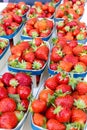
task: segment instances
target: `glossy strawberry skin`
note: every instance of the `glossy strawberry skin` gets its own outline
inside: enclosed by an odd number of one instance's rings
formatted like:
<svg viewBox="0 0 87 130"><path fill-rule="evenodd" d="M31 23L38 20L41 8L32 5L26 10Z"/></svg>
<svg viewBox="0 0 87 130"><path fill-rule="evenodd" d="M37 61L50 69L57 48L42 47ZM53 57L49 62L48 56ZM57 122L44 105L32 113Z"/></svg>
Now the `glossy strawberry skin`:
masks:
<svg viewBox="0 0 87 130"><path fill-rule="evenodd" d="M3 113L0 117L0 127L6 129L11 129L15 127L16 127L16 126L18 122L16 115L15 116L14 112L5 112L7 113Z"/></svg>

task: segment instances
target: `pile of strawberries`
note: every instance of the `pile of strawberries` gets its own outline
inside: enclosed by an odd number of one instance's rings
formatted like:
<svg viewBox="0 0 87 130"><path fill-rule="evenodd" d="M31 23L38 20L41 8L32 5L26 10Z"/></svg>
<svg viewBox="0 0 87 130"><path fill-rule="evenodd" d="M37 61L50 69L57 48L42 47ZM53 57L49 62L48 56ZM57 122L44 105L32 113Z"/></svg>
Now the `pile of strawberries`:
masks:
<svg viewBox="0 0 87 130"><path fill-rule="evenodd" d="M9 14L7 13L11 14L9 13L13 14L12 13L17 15L22 16L27 13L28 9L29 11L29 6L25 4L27 3L24 2L20 2L16 3L8 3L6 7L3 9L1 13L3 14L1 15Z"/></svg>
<svg viewBox="0 0 87 130"><path fill-rule="evenodd" d="M0 56L2 54L5 49L8 45L8 40L2 39L0 39Z"/></svg>
<svg viewBox="0 0 87 130"><path fill-rule="evenodd" d="M87 106L87 82L83 80L77 79L75 79L71 77L69 77L63 73L58 73L58 74L54 76L49 78L45 81L44 88L39 94L37 99L34 100L31 104L31 109L33 113L32 118L32 122L36 125L43 128L43 129L56 130L82 130L84 129L87 118L87 112L86 114Z"/></svg>
<svg viewBox="0 0 87 130"><path fill-rule="evenodd" d="M42 4L42 2L38 2L36 1L32 7L31 7L27 16L27 18L32 18L36 17L41 18L51 18L53 15L55 11L55 10L54 6L50 5L50 3L48 3Z"/></svg>
<svg viewBox="0 0 87 130"><path fill-rule="evenodd" d="M50 56L50 69L53 70L57 71L57 72L62 70L63 71L73 73L82 73L87 71L87 59L86 61L87 57L87 45L78 44L78 42L76 41L66 42L66 40L64 39L59 39L61 40L56 39L56 44L52 49Z"/></svg>
<svg viewBox="0 0 87 130"><path fill-rule="evenodd" d="M8 129L12 129L16 127L18 123L22 120L25 114L25 113L28 109L30 96L31 94L31 87L32 81L30 76L26 74L21 72L16 74L15 75L8 72L4 73L0 79L0 128Z"/></svg>
<svg viewBox="0 0 87 130"><path fill-rule="evenodd" d="M14 33L18 28L20 25L21 23L22 25L22 17L15 14L5 14L0 20L0 36L10 35Z"/></svg>
<svg viewBox="0 0 87 130"><path fill-rule="evenodd" d="M49 48L46 43L46 41L45 43L42 39L38 38L36 38L30 41L21 41L17 44L11 48L11 55L8 60L8 64L13 67L16 68L31 70L39 70L43 68L46 63L48 59L49 52Z"/></svg>
<svg viewBox="0 0 87 130"><path fill-rule="evenodd" d="M87 35L87 31L86 26L84 22L81 22L77 20L69 21L71 22L64 20L66 21L60 21L56 23L57 35L60 39L61 36L61 38L65 38L67 41L78 40L82 40L86 39Z"/></svg>
<svg viewBox="0 0 87 130"><path fill-rule="evenodd" d="M54 25L52 20L41 18L43 19L33 18L28 20L27 21L23 29L22 35L26 36L24 37L28 36L33 38L38 37L46 37L50 35L53 29L53 27Z"/></svg>
<svg viewBox="0 0 87 130"><path fill-rule="evenodd" d="M60 4L60 5L56 10L55 14L55 18L61 18L70 20L77 19L78 19L83 15L84 11L84 5L73 4L73 2L69 1L67 2L66 2L62 4Z"/></svg>

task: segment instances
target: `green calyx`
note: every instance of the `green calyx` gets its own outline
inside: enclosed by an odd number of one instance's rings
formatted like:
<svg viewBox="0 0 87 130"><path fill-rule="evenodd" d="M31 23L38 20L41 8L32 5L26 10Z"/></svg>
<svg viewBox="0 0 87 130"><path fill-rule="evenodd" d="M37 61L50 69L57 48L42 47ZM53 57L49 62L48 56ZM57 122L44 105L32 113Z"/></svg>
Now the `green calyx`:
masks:
<svg viewBox="0 0 87 130"><path fill-rule="evenodd" d="M70 30L70 26L65 26L64 30L65 29L68 33Z"/></svg>
<svg viewBox="0 0 87 130"><path fill-rule="evenodd" d="M25 111L26 110L21 103L17 103L17 110L21 111Z"/></svg>
<svg viewBox="0 0 87 130"><path fill-rule="evenodd" d="M14 59L16 60L9 61L8 64L13 67L17 67L19 61L17 60L19 59Z"/></svg>
<svg viewBox="0 0 87 130"><path fill-rule="evenodd" d="M20 102L21 101L20 98L19 94L9 94L9 97L14 99L16 102Z"/></svg>
<svg viewBox="0 0 87 130"><path fill-rule="evenodd" d="M74 123L70 123L66 124L66 130L70 130L74 128L75 129L79 130L83 130L85 126L83 123L75 122Z"/></svg>
<svg viewBox="0 0 87 130"><path fill-rule="evenodd" d="M77 85L80 80L81 82L81 78L73 78L73 77L72 75L69 79L69 85L72 86L73 91L76 87L76 85Z"/></svg>
<svg viewBox="0 0 87 130"><path fill-rule="evenodd" d="M54 114L57 114L61 112L62 108L61 106L58 106L56 109L55 107Z"/></svg>
<svg viewBox="0 0 87 130"><path fill-rule="evenodd" d="M80 73L85 72L83 66L79 64L77 64L74 69L75 72Z"/></svg>
<svg viewBox="0 0 87 130"><path fill-rule="evenodd" d="M34 61L32 67L34 70L38 70L41 69L42 65L41 66L40 62L36 61Z"/></svg>
<svg viewBox="0 0 87 130"><path fill-rule="evenodd" d="M40 35L36 32L32 32L32 37L35 38L39 36Z"/></svg>
<svg viewBox="0 0 87 130"><path fill-rule="evenodd" d="M3 49L8 45L4 42L0 42L0 48Z"/></svg>
<svg viewBox="0 0 87 130"><path fill-rule="evenodd" d="M83 111L86 107L86 105L84 101L80 99L76 100L74 100L74 106L78 107L76 108L83 109Z"/></svg>
<svg viewBox="0 0 87 130"><path fill-rule="evenodd" d="M17 111L19 112L15 112L16 116L18 120L19 123L23 118L24 116L24 112L22 111Z"/></svg>
<svg viewBox="0 0 87 130"><path fill-rule="evenodd" d="M27 69L26 68L26 62L22 60L21 62L18 62L17 68Z"/></svg>
<svg viewBox="0 0 87 130"><path fill-rule="evenodd" d="M76 37L77 40L83 40L84 39L84 35L82 34L78 34Z"/></svg>
<svg viewBox="0 0 87 130"><path fill-rule="evenodd" d="M56 52L58 55L62 57L64 55L61 49L58 49Z"/></svg>
<svg viewBox="0 0 87 130"><path fill-rule="evenodd" d="M59 21L57 24L57 25L62 27L63 25L64 27L64 22L63 21Z"/></svg>
<svg viewBox="0 0 87 130"><path fill-rule="evenodd" d="M11 79L9 84L14 87L18 86L19 83L18 82L16 79Z"/></svg>

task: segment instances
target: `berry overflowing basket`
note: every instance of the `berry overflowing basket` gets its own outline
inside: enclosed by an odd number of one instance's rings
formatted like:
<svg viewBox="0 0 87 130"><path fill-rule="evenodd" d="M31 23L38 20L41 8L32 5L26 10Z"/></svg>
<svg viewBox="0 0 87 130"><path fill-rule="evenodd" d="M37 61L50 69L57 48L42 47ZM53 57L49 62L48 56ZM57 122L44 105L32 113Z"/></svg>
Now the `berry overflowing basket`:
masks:
<svg viewBox="0 0 87 130"><path fill-rule="evenodd" d="M0 116L0 128L4 129L8 129L19 130L24 123L24 122L26 119L28 115L28 109L30 102L32 91L32 81L30 75L21 72L16 74L13 74L9 72L5 72L0 78L0 111L1 115Z"/></svg>
<svg viewBox="0 0 87 130"><path fill-rule="evenodd" d="M35 38L35 39L28 41L29 40L24 41L20 41L19 43L12 47L11 51L11 55L8 59L8 69L9 71L18 72L22 71L23 72L30 72L32 76L33 75L40 75L44 70L47 64L47 62L49 55L49 51L50 47L48 42L44 42L41 38Z"/></svg>
<svg viewBox="0 0 87 130"><path fill-rule="evenodd" d="M44 129L45 130L50 129L65 130L73 128L73 129L77 129L84 130L86 127L87 114L86 111L87 105L86 107L87 97L87 91L84 91L87 86L87 81L81 80L80 78L78 79L73 78L63 73L60 73L56 75L48 78L45 82L40 89L36 98L36 99L33 100L30 106L30 109L32 113L31 116L31 126L33 130L38 129L36 130L40 130Z"/></svg>
<svg viewBox="0 0 87 130"><path fill-rule="evenodd" d="M25 40L26 39L32 39L36 37L38 37L42 38L42 40L48 41L52 35L54 26L54 21L50 19L38 18L40 19L36 18L32 18L32 19L27 20L23 28L21 36L21 39Z"/></svg>

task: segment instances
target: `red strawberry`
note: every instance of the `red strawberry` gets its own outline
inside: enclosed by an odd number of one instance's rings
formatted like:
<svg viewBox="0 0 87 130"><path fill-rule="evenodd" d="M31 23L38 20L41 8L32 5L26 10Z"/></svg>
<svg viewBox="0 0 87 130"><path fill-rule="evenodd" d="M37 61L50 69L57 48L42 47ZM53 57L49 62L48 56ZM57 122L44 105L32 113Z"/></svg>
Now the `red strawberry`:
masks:
<svg viewBox="0 0 87 130"><path fill-rule="evenodd" d="M21 99L28 99L30 95L31 91L30 87L22 85L19 85L17 88L17 92L20 96Z"/></svg>
<svg viewBox="0 0 87 130"><path fill-rule="evenodd" d="M21 101L17 103L17 110L20 111L26 112L28 110L29 102L27 99L25 99L21 100Z"/></svg>
<svg viewBox="0 0 87 130"><path fill-rule="evenodd" d="M59 64L59 68L66 72L70 72L73 66L73 63L64 61L61 61Z"/></svg>
<svg viewBox="0 0 87 130"><path fill-rule="evenodd" d="M63 52L65 54L72 54L72 48L70 46L66 45L65 47L64 45ZM68 51L67 52L67 50L68 50Z"/></svg>
<svg viewBox="0 0 87 130"><path fill-rule="evenodd" d="M22 20L22 17L15 14L13 14L13 19L16 23L21 24Z"/></svg>
<svg viewBox="0 0 87 130"><path fill-rule="evenodd" d="M70 85L64 84L60 84L62 85L58 85L56 88L57 93L58 92L62 91L62 93L65 93L70 92L71 94L72 90L72 89Z"/></svg>
<svg viewBox="0 0 87 130"><path fill-rule="evenodd" d="M56 118L58 121L59 122L63 123L70 122L71 114L71 110L69 108L58 106L54 111L55 115L56 113Z"/></svg>
<svg viewBox="0 0 87 130"><path fill-rule="evenodd" d="M45 89L41 91L39 95L39 98L40 100L44 100L46 103L48 101L48 97L49 95L53 95L53 91L50 89Z"/></svg>
<svg viewBox="0 0 87 130"><path fill-rule="evenodd" d="M33 63L33 62L35 58L35 53L33 52L31 52L27 50L23 53L23 59L27 62Z"/></svg>
<svg viewBox="0 0 87 130"><path fill-rule="evenodd" d="M73 41L70 41L69 46L73 48L77 46L78 44L79 43L75 40L71 40Z"/></svg>
<svg viewBox="0 0 87 130"><path fill-rule="evenodd" d="M56 82L59 84L68 84L69 80L69 76L66 75L66 73L58 73L56 76Z"/></svg>
<svg viewBox="0 0 87 130"><path fill-rule="evenodd" d="M40 46L43 42L43 40L41 38L37 37L34 39L35 43L36 46Z"/></svg>
<svg viewBox="0 0 87 130"><path fill-rule="evenodd" d="M47 61L46 60L48 59L49 49L46 45L41 45L43 46L38 47L35 53L35 55L37 58L38 59Z"/></svg>
<svg viewBox="0 0 87 130"><path fill-rule="evenodd" d="M70 21L72 22L68 22L67 25L68 26L72 27L77 25L77 22L75 21Z"/></svg>
<svg viewBox="0 0 87 130"><path fill-rule="evenodd" d="M14 75L8 72L7 72L2 75L2 79L5 85L8 86L9 86L10 81L13 77L14 79Z"/></svg>
<svg viewBox="0 0 87 130"><path fill-rule="evenodd" d="M55 46L52 50L51 56L49 57L51 57L51 61L57 62L62 59L63 55L63 54L62 50Z"/></svg>
<svg viewBox="0 0 87 130"><path fill-rule="evenodd" d="M47 129L52 130L65 130L66 128L64 124L58 122L57 120L53 119L49 119L47 122Z"/></svg>
<svg viewBox="0 0 87 130"><path fill-rule="evenodd" d="M84 55L80 55L79 60L85 64L86 66L87 64L87 54L82 54Z"/></svg>
<svg viewBox="0 0 87 130"><path fill-rule="evenodd" d="M69 55L64 56L63 61L72 63L73 65L73 66L78 63L78 57L77 57L72 54L67 54Z"/></svg>
<svg viewBox="0 0 87 130"><path fill-rule="evenodd" d="M74 100L74 105L79 109L83 109L83 111L86 107L87 109L87 95L81 95L77 97L78 98Z"/></svg>
<svg viewBox="0 0 87 130"><path fill-rule="evenodd" d="M11 112L15 110L16 110L16 102L11 98L3 98L0 102L0 112Z"/></svg>
<svg viewBox="0 0 87 130"><path fill-rule="evenodd" d="M44 112L46 109L46 102L42 100L38 99L35 99L32 103L31 105L33 112L40 113L40 112Z"/></svg>
<svg viewBox="0 0 87 130"><path fill-rule="evenodd" d="M73 51L74 55L78 56L84 51L84 47L80 45L79 45L75 47L74 46Z"/></svg>
<svg viewBox="0 0 87 130"><path fill-rule="evenodd" d="M80 95L83 95L87 93L87 83L85 82L79 82L76 87L76 89Z"/></svg>
<svg viewBox="0 0 87 130"><path fill-rule="evenodd" d="M31 29L28 33L28 35L34 38L39 36L39 33L37 29Z"/></svg>
<svg viewBox="0 0 87 130"><path fill-rule="evenodd" d="M15 128L18 122L18 120L14 112L6 112L8 113L3 113L0 117L0 127L6 129L11 129Z"/></svg>
<svg viewBox="0 0 87 130"><path fill-rule="evenodd" d="M56 106L62 105L60 106L65 107L72 108L73 104L73 97L70 95L64 95L66 96L61 96L56 98L55 101Z"/></svg>
<svg viewBox="0 0 87 130"><path fill-rule="evenodd" d="M82 62L77 62L79 63L75 64L74 68L75 72L80 73L85 72L87 69L86 65Z"/></svg>
<svg viewBox="0 0 87 130"><path fill-rule="evenodd" d="M51 63L50 65L50 69L55 70L57 70L57 63Z"/></svg>
<svg viewBox="0 0 87 130"><path fill-rule="evenodd" d="M45 62L41 60L35 59L32 65L32 67L35 71L36 70L42 69L45 63Z"/></svg>
<svg viewBox="0 0 87 130"><path fill-rule="evenodd" d="M33 121L35 124L36 125L43 127L41 126L45 125L45 118L42 114L38 113L34 113L33 117Z"/></svg>
<svg viewBox="0 0 87 130"><path fill-rule="evenodd" d="M7 89L4 87L0 87L0 100L4 98L8 97Z"/></svg>
<svg viewBox="0 0 87 130"><path fill-rule="evenodd" d="M26 86L31 86L32 81L30 76L25 73L21 72L20 72L15 75L15 79L18 80L18 83L23 86L23 85Z"/></svg>
<svg viewBox="0 0 87 130"><path fill-rule="evenodd" d="M87 114L82 110L74 108L73 110L72 108L72 113L71 118L72 122L77 122L82 124L86 122L87 118Z"/></svg>
<svg viewBox="0 0 87 130"><path fill-rule="evenodd" d="M7 88L8 94L16 94L17 92L17 88L15 87L11 86Z"/></svg>
<svg viewBox="0 0 87 130"><path fill-rule="evenodd" d="M49 119L55 119L56 118L56 114L54 114L54 112L55 108L52 106L50 106L46 111L46 118Z"/></svg>
<svg viewBox="0 0 87 130"><path fill-rule="evenodd" d="M55 90L58 85L56 81L56 78L55 77L51 77L49 78L45 81L45 85L44 86L52 90Z"/></svg>

